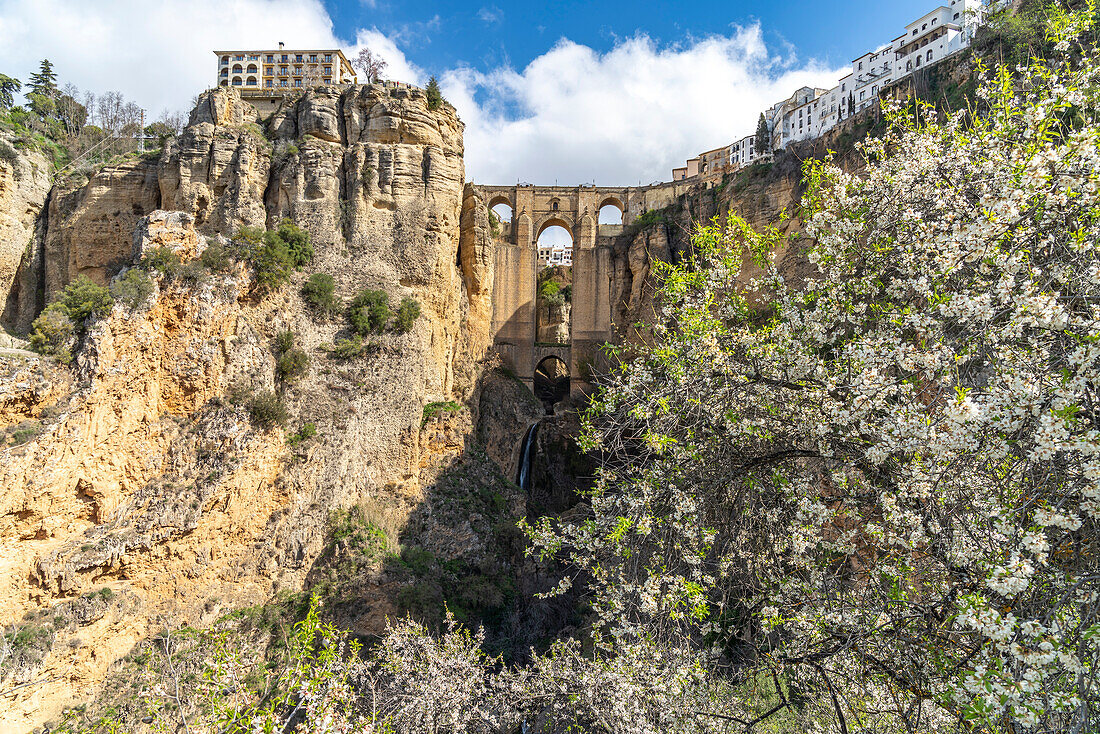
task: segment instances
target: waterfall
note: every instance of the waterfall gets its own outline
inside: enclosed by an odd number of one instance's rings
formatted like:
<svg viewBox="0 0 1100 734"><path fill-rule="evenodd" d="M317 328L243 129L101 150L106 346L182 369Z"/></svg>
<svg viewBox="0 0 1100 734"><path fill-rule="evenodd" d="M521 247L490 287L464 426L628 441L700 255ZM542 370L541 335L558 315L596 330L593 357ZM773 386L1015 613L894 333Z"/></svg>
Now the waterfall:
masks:
<svg viewBox="0 0 1100 734"><path fill-rule="evenodd" d="M533 460L535 442L539 423L537 422L527 430L522 446L519 465L517 472L517 485L524 491L529 490L531 464Z"/></svg>

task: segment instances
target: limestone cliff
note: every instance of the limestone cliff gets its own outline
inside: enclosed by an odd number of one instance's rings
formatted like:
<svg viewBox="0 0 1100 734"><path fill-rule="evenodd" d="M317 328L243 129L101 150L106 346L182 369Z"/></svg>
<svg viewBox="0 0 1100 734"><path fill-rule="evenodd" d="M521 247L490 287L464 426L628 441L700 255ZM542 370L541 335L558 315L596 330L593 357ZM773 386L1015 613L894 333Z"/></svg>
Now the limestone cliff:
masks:
<svg viewBox="0 0 1100 734"><path fill-rule="evenodd" d="M9 293L19 264L25 253L31 249L40 223L40 216L51 187L51 163L37 150L21 147L13 137L0 130L0 293Z"/></svg>
<svg viewBox="0 0 1100 734"><path fill-rule="evenodd" d="M72 370L38 357L5 361L0 372L0 428L31 425L4 446L0 476L0 624L41 631L43 643L0 672L0 689L13 689L0 708L0 729L28 729L93 692L114 662L161 625L204 625L229 609L262 602L278 589L300 590L325 548L330 518L339 507L363 507L400 542L419 542L441 558L483 574L505 572L483 549L493 544L492 522L475 523L455 536L419 519L442 511L434 488L463 465L492 474L492 465L465 456L476 419L478 367L488 347L493 272L484 206L463 184L462 125L449 105L430 111L422 91L373 85L342 90L321 88L289 101L263 124L233 90L204 93L185 130L159 157L101 170L83 185L54 189L37 238L22 260L5 318L25 330L38 311L79 274L107 284L152 246L175 249L185 264L244 225L273 227L286 216L311 233L316 254L308 269L276 293L261 297L244 263L195 283L160 276L151 297L133 308L122 304L90 326ZM364 288L385 289L393 303L408 295L420 302L422 314L409 333L390 331L372 338L366 357L335 359L325 348L348 334L342 320L319 317L304 305L299 287L313 271L331 274L344 300ZM273 340L288 330L311 359L307 375L292 384L277 380ZM290 417L287 429L264 429L248 418L248 399L277 389ZM376 631L394 603L378 592L352 614L354 628ZM476 406L462 423L427 421L425 406L458 400ZM317 435L288 441L289 433L312 423ZM412 583L392 576L375 588ZM44 609L59 610L47 623L38 621Z"/></svg>

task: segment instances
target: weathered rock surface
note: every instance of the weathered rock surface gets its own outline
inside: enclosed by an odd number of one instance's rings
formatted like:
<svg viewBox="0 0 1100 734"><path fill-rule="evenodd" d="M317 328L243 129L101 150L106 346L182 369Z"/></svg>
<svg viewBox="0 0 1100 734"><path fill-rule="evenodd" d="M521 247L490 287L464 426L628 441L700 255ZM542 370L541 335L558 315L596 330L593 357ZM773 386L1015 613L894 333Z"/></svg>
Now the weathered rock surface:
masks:
<svg viewBox="0 0 1100 734"><path fill-rule="evenodd" d="M39 151L18 148L13 137L0 131L0 292L9 294L20 262L26 252L31 249L38 228L40 216L52 184L50 163Z"/></svg>
<svg viewBox="0 0 1100 734"><path fill-rule="evenodd" d="M41 677L49 682L18 690L0 713L0 728L28 729L93 691L111 664L160 619L199 625L210 622L212 611L263 602L277 589L300 589L325 543L330 516L339 506L369 506L397 534L412 517L432 517L422 506L467 447L472 421L421 426L426 403L455 400L477 402L478 380L490 341L492 270L484 206L471 199L460 244L465 189L461 124L450 106L431 112L421 91L370 86L347 90L317 89L284 105L261 134L253 109L229 89L204 94L185 131L157 161L141 160L98 172L84 187L53 192L39 244L23 259L7 322L26 328L39 309L79 274L105 284L151 247L169 247L188 262L214 240L247 225L273 227L286 216L311 233L316 255L308 270L274 294L260 298L243 263L196 286L161 278L148 302L132 309L122 305L92 325L72 371L73 386L60 377L70 372L42 359L10 369L10 379L0 378L0 428L38 419L41 433L23 443L0 448L0 624L13 624L30 612L107 588L129 599L124 616L80 630L84 645L104 651L73 667L73 649L58 643L18 673L0 669L0 688ZM345 301L364 288L384 289L394 304L409 296L420 302L422 314L408 334L391 331L373 337L366 357L341 362L322 349L348 334L342 321L319 318L303 303L299 287L312 272L329 273ZM443 557L483 558L484 537L425 526L419 531ZM305 376L292 385L278 381L273 338L286 329L312 362ZM246 406L257 394L277 389L290 417L286 429L263 430L251 423ZM375 629L394 608L381 597L356 609L356 629ZM285 437L309 422L318 435L291 448Z"/></svg>

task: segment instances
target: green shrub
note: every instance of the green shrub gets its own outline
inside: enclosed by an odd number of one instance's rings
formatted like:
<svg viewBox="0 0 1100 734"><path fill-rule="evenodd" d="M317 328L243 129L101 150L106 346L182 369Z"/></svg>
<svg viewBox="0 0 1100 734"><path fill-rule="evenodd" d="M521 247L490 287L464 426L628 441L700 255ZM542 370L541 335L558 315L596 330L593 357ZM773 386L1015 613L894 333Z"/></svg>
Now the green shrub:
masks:
<svg viewBox="0 0 1100 734"><path fill-rule="evenodd" d="M295 337L292 331L284 330L277 334L274 341L275 350L280 353L285 353L294 347L295 343Z"/></svg>
<svg viewBox="0 0 1100 734"><path fill-rule="evenodd" d="M362 356L366 350L366 345L362 338L357 335L349 339L338 339L329 350L330 355L336 358L346 360L354 359Z"/></svg>
<svg viewBox="0 0 1100 734"><path fill-rule="evenodd" d="M254 424L263 428L271 428L277 425L284 425L287 419L287 413L285 405L279 395L271 391L263 391L252 398L247 405L247 409Z"/></svg>
<svg viewBox="0 0 1100 734"><path fill-rule="evenodd" d="M307 280L302 289L302 294L305 301L318 312L327 316L336 312L339 306L335 293L335 282L331 275L324 273L315 273Z"/></svg>
<svg viewBox="0 0 1100 734"><path fill-rule="evenodd" d="M154 290L154 285L151 278L144 270L137 268L131 268L122 275L112 281L109 288L111 296L117 301L131 308L135 308L145 303Z"/></svg>
<svg viewBox="0 0 1100 734"><path fill-rule="evenodd" d="M275 234L285 243L292 262L295 268L300 268L308 263L313 259L314 253L309 232L299 228L291 219L282 219Z"/></svg>
<svg viewBox="0 0 1100 734"><path fill-rule="evenodd" d="M19 159L18 153L6 141L0 140L0 160L6 161L12 168L14 170Z"/></svg>
<svg viewBox="0 0 1100 734"><path fill-rule="evenodd" d="M294 268L294 262L284 241L276 236L269 232L263 236L263 244L256 250L255 254L251 259L257 281L263 290L275 290L288 281Z"/></svg>
<svg viewBox="0 0 1100 734"><path fill-rule="evenodd" d="M97 285L85 276L81 275L64 289L61 300L68 310L68 317L80 332L85 328L87 319L92 315L101 316L107 315L113 306L114 302L107 287Z"/></svg>
<svg viewBox="0 0 1100 734"><path fill-rule="evenodd" d="M461 411L463 408L462 404L452 401L442 401L427 404L423 409L422 426L435 417L444 413Z"/></svg>
<svg viewBox="0 0 1100 734"><path fill-rule="evenodd" d="M33 349L43 354L54 356L64 363L69 363L72 358L71 350L75 332L75 328L70 316L69 309L63 303L55 302L46 308L42 313L33 323L30 344Z"/></svg>
<svg viewBox="0 0 1100 734"><path fill-rule="evenodd" d="M287 156L293 155L297 155L299 152L299 148L295 145L291 144L286 147L285 152Z"/></svg>
<svg viewBox="0 0 1100 734"><path fill-rule="evenodd" d="M291 383L298 381L308 372L310 361L309 357L303 350L296 348L290 348L279 357L276 364L276 371L280 378L286 382Z"/></svg>
<svg viewBox="0 0 1100 734"><path fill-rule="evenodd" d="M172 276L180 265L180 257L176 252L166 247L154 247L145 253L140 263L142 267L148 270L154 270L165 276Z"/></svg>
<svg viewBox="0 0 1100 734"><path fill-rule="evenodd" d="M39 421L29 421L18 424L12 432L10 438L12 445L20 445L29 441L33 438L41 434L43 427Z"/></svg>
<svg viewBox="0 0 1100 734"><path fill-rule="evenodd" d="M209 275L205 267L201 261L197 260L192 260L178 267L174 274L174 278L181 283L188 287L197 287L207 282Z"/></svg>
<svg viewBox="0 0 1100 734"><path fill-rule="evenodd" d="M215 273L226 272L232 267L232 259L229 252L226 247L219 242L215 240L210 242L200 255L200 261L208 270Z"/></svg>
<svg viewBox="0 0 1100 734"><path fill-rule="evenodd" d="M394 319L394 329L400 333L406 333L411 330L415 322L420 315L421 311L419 302L412 298L406 297L401 301Z"/></svg>
<svg viewBox="0 0 1100 734"><path fill-rule="evenodd" d="M287 437L287 446L294 446L313 437L318 433L314 423L310 422L303 425L298 432Z"/></svg>
<svg viewBox="0 0 1100 734"><path fill-rule="evenodd" d="M348 316L352 327L358 334L365 335L372 332L381 332L389 320L391 313L388 303L388 295L385 291L368 289L361 292L355 296L348 308Z"/></svg>

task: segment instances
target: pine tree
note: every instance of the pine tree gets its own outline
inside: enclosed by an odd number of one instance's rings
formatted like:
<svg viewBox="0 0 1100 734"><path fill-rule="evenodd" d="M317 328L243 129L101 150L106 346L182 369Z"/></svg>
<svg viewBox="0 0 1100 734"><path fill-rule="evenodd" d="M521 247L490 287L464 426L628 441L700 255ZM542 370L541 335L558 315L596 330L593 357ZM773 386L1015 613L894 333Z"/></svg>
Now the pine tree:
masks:
<svg viewBox="0 0 1100 734"><path fill-rule="evenodd" d="M854 92L849 92L848 101L848 114L850 118L855 112L855 103Z"/></svg>
<svg viewBox="0 0 1100 734"><path fill-rule="evenodd" d="M764 115L761 112L759 119L755 137L755 150L757 155L762 155L770 151L770 132Z"/></svg>
<svg viewBox="0 0 1100 734"><path fill-rule="evenodd" d="M14 99L14 94L19 91L22 86L21 82L17 79L0 74L0 110L8 109L13 105Z"/></svg>
<svg viewBox="0 0 1100 734"><path fill-rule="evenodd" d="M31 75L29 85L31 93L38 94L43 96L52 98L57 96L58 90L56 83L56 75L53 69L53 64L47 59L43 59L38 72Z"/></svg>
<svg viewBox="0 0 1100 734"><path fill-rule="evenodd" d="M429 110L437 110L441 105L443 100L438 82L434 75L430 79L426 89L427 105Z"/></svg>

